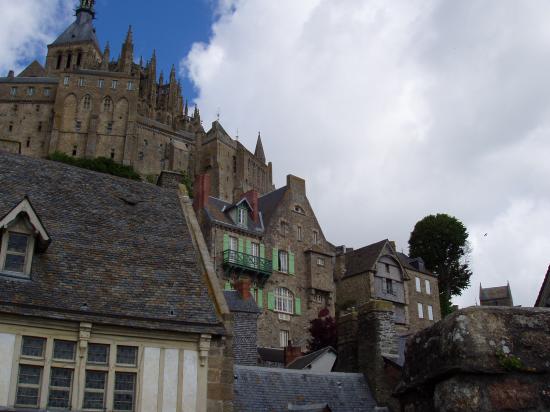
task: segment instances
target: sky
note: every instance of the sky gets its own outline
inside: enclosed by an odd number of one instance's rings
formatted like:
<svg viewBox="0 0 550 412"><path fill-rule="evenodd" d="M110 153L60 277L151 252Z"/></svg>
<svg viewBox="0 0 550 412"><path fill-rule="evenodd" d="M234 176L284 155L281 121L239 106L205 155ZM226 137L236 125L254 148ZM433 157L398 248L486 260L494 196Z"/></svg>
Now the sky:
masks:
<svg viewBox="0 0 550 412"><path fill-rule="evenodd" d="M160 1L98 0L96 22L100 41L111 40L112 55L117 53L129 24L133 25L137 53L147 58L155 47L160 64L167 72L176 63L188 98L198 104L206 128L219 115L225 129L253 151L257 134L261 130L266 157L273 162L276 187L282 186L288 173L306 178L308 195L329 242L356 248L387 238L396 241L398 249L407 252L407 242L415 223L430 213L449 213L463 222L470 233L472 286L453 301L460 306L475 305L479 288L511 284L515 304L532 307L550 262L550 80L550 24L550 3L545 0L391 0L214 0ZM4 17L0 32L0 72L21 67L45 53L44 45L70 22L73 3L68 0L0 0Z"/></svg>

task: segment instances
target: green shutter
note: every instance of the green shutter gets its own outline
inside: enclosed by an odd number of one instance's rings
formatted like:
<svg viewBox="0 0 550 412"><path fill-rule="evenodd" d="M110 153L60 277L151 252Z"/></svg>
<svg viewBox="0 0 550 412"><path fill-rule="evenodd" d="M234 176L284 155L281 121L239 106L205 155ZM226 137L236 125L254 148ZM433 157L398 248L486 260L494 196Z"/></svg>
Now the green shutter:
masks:
<svg viewBox="0 0 550 412"><path fill-rule="evenodd" d="M301 315L301 299L299 298L295 298L295 314L297 315Z"/></svg>
<svg viewBox="0 0 550 412"><path fill-rule="evenodd" d="M262 308L263 306L263 289L258 289L258 301L256 302L259 308Z"/></svg>
<svg viewBox="0 0 550 412"><path fill-rule="evenodd" d="M268 309L270 310L274 310L275 308L275 297L273 292L268 292Z"/></svg>
<svg viewBox="0 0 550 412"><path fill-rule="evenodd" d="M260 244L260 258L265 258L265 246L264 244Z"/></svg>
<svg viewBox="0 0 550 412"><path fill-rule="evenodd" d="M244 251L244 243L242 238L239 238L238 241L238 252L243 253Z"/></svg>
<svg viewBox="0 0 550 412"><path fill-rule="evenodd" d="M278 257L278 250L277 248L273 248L272 253L272 264L273 270L277 271L279 270Z"/></svg>
<svg viewBox="0 0 550 412"><path fill-rule="evenodd" d="M228 280L225 284L224 289L225 291L229 291L232 290L231 284Z"/></svg>
<svg viewBox="0 0 550 412"><path fill-rule="evenodd" d="M224 233L223 238L223 250L225 251L229 249L229 235L226 233Z"/></svg>
<svg viewBox="0 0 550 412"><path fill-rule="evenodd" d="M246 242L246 254L251 255L251 241L247 239Z"/></svg>
<svg viewBox="0 0 550 412"><path fill-rule="evenodd" d="M294 275L295 273L295 257L293 253L289 253L289 273L290 275Z"/></svg>

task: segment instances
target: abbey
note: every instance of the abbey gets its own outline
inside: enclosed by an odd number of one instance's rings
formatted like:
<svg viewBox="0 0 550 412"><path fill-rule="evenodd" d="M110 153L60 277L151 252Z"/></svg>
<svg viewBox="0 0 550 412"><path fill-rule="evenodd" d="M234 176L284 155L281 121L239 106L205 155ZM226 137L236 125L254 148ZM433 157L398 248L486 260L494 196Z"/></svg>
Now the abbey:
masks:
<svg viewBox="0 0 550 412"><path fill-rule="evenodd" d="M129 29L118 59L112 61L109 43L101 49L93 23L95 17L94 0L81 0L76 13L76 20L49 46L44 67L36 60L18 75L11 70L7 77L0 78L0 150L43 158L55 152L61 152L74 157L106 157L123 164L130 165L144 177L152 181L164 170L184 172L191 176L205 172L212 176L212 194L229 202L249 190L254 189L263 194L272 190L272 166L266 162L260 137L254 154L225 132L217 121L207 133L202 125L198 107L190 113L173 65L168 79L161 72L158 79L155 51L147 62L135 63L132 29Z"/></svg>

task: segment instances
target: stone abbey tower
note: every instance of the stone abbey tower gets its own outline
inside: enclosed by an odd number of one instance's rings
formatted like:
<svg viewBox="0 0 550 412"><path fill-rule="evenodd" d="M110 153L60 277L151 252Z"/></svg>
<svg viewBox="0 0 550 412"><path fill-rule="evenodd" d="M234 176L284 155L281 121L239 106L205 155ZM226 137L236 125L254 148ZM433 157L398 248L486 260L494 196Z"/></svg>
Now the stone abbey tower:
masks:
<svg viewBox="0 0 550 412"><path fill-rule="evenodd" d="M190 111L173 65L168 78L158 77L155 51L147 62L135 62L132 28L129 29L118 59L112 61L109 43L101 49L94 26L94 0L81 0L76 12L76 19L48 48L45 66L35 61L17 76L11 70L7 77L0 78L0 149L35 157L45 157L55 152L61 152L74 157L106 157L123 164L130 165L144 177L154 179L163 170L185 172L191 176L207 172L211 177L213 195L229 201L253 188L262 194L273 190L271 163L267 164L260 136L253 154L226 132L217 120L208 132L203 128L198 107Z"/></svg>

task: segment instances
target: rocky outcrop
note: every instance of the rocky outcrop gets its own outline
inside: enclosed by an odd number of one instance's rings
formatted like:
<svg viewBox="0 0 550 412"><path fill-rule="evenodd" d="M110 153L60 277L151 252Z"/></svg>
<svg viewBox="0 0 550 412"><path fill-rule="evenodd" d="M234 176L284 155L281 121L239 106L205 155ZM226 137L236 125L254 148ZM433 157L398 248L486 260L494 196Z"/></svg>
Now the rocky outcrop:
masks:
<svg viewBox="0 0 550 412"><path fill-rule="evenodd" d="M502 411L550 411L550 309L528 308L474 307L458 311L437 324L414 335L408 342L402 380L396 392L400 399L403 411L410 412L443 411L447 412Z"/></svg>

